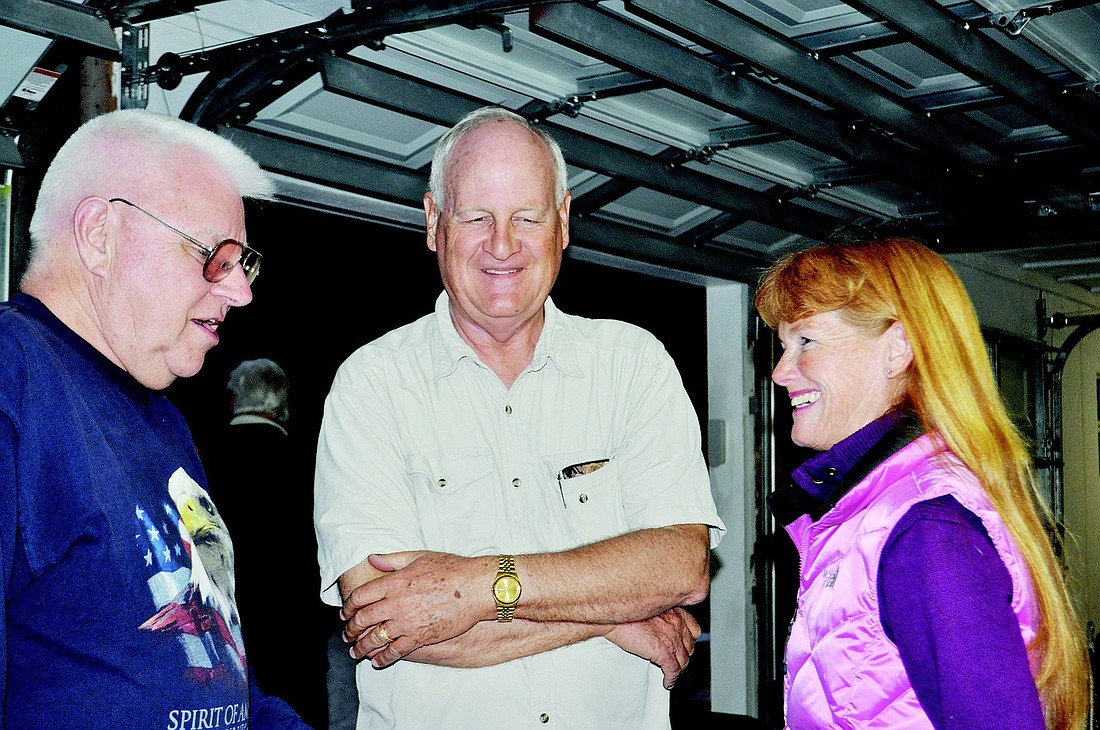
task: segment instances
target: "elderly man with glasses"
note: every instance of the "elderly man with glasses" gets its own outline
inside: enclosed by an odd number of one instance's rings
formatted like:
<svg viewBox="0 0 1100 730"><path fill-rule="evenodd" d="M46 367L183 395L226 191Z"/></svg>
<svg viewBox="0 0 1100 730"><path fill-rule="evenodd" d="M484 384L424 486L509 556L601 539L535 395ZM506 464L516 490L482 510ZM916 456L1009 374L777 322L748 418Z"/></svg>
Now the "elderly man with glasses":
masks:
<svg viewBox="0 0 1100 730"><path fill-rule="evenodd" d="M283 701L261 694L251 679L235 599L232 541L208 492L203 470L182 414L159 392L176 379L197 374L230 309L249 304L261 255L246 244L242 197L271 197L273 182L246 153L211 132L171 117L131 109L108 113L86 122L62 146L42 181L30 227L32 254L18 293L0 307L0 555L4 653L0 657L0 726L7 728L302 728L307 727Z"/></svg>

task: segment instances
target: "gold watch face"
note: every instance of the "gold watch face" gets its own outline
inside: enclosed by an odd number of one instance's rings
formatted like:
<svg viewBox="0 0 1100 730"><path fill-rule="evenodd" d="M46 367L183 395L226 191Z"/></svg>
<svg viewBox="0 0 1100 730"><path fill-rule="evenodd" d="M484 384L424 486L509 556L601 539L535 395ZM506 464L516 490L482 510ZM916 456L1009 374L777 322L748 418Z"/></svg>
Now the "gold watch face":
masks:
<svg viewBox="0 0 1100 730"><path fill-rule="evenodd" d="M521 587L517 578L512 575L506 574L497 577L493 585L493 591L496 601L499 603L507 605L516 603L520 596Z"/></svg>

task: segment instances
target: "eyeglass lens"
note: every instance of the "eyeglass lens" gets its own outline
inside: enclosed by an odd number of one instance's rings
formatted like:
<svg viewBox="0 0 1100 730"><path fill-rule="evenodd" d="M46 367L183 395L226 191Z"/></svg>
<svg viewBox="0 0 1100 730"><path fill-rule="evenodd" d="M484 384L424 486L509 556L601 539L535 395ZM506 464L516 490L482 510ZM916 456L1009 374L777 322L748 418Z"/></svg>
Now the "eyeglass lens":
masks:
<svg viewBox="0 0 1100 730"><path fill-rule="evenodd" d="M241 266L250 285L259 274L260 258L257 253L251 249L246 249L240 242L230 239L222 241L216 245L207 258L203 270L204 278L213 283L218 282L226 278L237 264Z"/></svg>

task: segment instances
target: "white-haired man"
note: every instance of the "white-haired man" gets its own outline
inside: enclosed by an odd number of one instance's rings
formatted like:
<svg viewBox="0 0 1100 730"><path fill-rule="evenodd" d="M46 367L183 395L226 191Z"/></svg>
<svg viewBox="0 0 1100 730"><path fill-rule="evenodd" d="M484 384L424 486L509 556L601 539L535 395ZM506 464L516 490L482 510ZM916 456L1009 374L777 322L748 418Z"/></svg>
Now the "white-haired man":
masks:
<svg viewBox="0 0 1100 730"><path fill-rule="evenodd" d="M0 306L0 545L5 653L0 654L1 727L10 728L306 728L285 703L252 690L234 597L232 543L206 488L204 473L183 416L160 392L177 378L197 374L229 311L250 302L261 255L246 244L243 197L270 197L273 182L248 155L215 134L174 118L135 109L104 114L85 122L62 146L42 181L31 224L31 259L17 295Z"/></svg>
<svg viewBox="0 0 1100 730"><path fill-rule="evenodd" d="M541 727L655 730L670 726L668 690L687 664L700 628L683 606L703 600L709 588L708 551L724 529L715 509L701 452L698 420L671 357L650 333L622 322L577 318L558 311L549 298L569 236L565 162L554 140L515 113L486 107L462 119L436 146L430 188L424 199L428 247L436 253L444 288L433 313L364 346L341 366L327 399L317 457L316 512L324 597L342 605L354 657L359 657L359 728Z"/></svg>

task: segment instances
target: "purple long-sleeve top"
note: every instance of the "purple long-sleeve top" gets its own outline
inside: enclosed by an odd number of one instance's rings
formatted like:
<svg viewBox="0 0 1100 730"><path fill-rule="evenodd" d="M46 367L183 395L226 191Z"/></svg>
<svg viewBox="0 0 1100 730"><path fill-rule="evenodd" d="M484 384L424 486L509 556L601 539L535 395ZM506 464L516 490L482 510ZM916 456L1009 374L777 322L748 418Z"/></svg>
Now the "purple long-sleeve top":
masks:
<svg viewBox="0 0 1100 730"><path fill-rule="evenodd" d="M1045 726L1041 705L1018 623L1011 607L1012 580L979 518L950 495L918 503L898 522L885 544L879 566L878 583L880 618L886 634L894 643L920 703L936 728L1044 730ZM877 465L921 433L915 420L891 412L804 463L791 474L795 489L779 490L769 502L780 521L787 524L800 514L810 514L816 521Z"/></svg>

